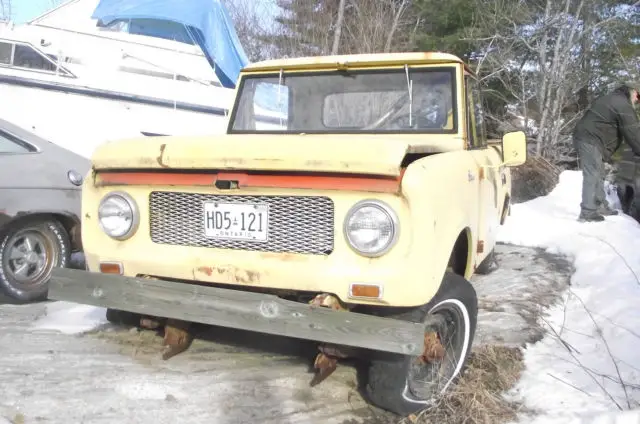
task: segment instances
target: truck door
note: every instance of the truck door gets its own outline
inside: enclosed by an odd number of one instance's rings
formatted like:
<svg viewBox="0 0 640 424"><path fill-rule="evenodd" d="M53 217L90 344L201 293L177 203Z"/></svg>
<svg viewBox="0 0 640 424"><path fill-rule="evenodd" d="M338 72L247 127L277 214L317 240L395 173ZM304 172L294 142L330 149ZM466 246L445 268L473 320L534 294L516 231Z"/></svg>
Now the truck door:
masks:
<svg viewBox="0 0 640 424"><path fill-rule="evenodd" d="M496 242L497 231L500 223L500 215L504 200L504 189L502 181L501 153L495 148L488 145L484 121L483 108L478 87L477 81L470 76L465 76L465 99L467 103L467 119L469 139L469 149L478 168L478 189L479 193L478 214L477 253L475 264L478 265L492 249Z"/></svg>

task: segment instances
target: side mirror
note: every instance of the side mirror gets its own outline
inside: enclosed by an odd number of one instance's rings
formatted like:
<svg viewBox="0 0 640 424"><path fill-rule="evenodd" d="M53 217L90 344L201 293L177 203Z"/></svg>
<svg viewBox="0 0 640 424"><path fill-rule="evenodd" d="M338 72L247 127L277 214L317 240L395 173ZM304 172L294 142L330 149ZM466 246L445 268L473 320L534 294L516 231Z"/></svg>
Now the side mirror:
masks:
<svg viewBox="0 0 640 424"><path fill-rule="evenodd" d="M502 139L502 157L503 165L506 166L513 167L521 165L525 163L527 159L527 154L526 137L524 131L518 131L505 134Z"/></svg>

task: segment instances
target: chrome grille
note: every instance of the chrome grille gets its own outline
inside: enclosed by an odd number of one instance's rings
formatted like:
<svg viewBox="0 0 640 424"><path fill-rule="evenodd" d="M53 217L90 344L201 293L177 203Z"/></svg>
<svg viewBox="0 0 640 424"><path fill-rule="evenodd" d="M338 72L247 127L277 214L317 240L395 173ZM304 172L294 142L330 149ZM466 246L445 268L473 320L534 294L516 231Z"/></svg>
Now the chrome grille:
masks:
<svg viewBox="0 0 640 424"><path fill-rule="evenodd" d="M150 235L153 242L163 244L258 251L299 253L327 255L333 251L334 218L334 206L332 200L326 197L292 196L272 196L212 195L195 193L161 192L150 193ZM234 240L217 240L206 237L204 231L204 203L209 201L245 203L267 203L269 207L269 233L267 242L257 242Z"/></svg>

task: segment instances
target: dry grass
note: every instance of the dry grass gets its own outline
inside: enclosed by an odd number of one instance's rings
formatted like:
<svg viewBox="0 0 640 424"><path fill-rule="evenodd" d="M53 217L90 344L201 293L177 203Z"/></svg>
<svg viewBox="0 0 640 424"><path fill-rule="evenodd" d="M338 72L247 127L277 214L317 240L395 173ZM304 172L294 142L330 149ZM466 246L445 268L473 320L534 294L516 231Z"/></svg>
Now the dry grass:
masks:
<svg viewBox="0 0 640 424"><path fill-rule="evenodd" d="M519 379L524 366L522 353L520 349L501 346L482 346L472 353L468 366L464 374L445 396L441 398L435 406L424 411L417 416L411 416L404 419L400 424L496 424L508 422L516 419L516 413L523 408L519 404L505 400L502 394L512 388Z"/></svg>

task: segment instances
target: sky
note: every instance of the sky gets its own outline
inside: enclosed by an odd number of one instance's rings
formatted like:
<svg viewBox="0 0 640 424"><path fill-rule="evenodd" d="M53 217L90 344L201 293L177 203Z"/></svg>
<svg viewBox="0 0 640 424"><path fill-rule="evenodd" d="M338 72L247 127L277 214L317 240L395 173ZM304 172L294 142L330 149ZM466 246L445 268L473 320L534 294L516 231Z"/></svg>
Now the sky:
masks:
<svg viewBox="0 0 640 424"><path fill-rule="evenodd" d="M23 23L32 19L52 8L57 4L61 3L65 0L12 0L12 18L15 23ZM277 13L278 9L273 0L260 0L261 6L273 16Z"/></svg>
<svg viewBox="0 0 640 424"><path fill-rule="evenodd" d="M15 23L23 23L36 17L48 10L54 7L55 1L49 0L14 0L12 3L12 17Z"/></svg>

